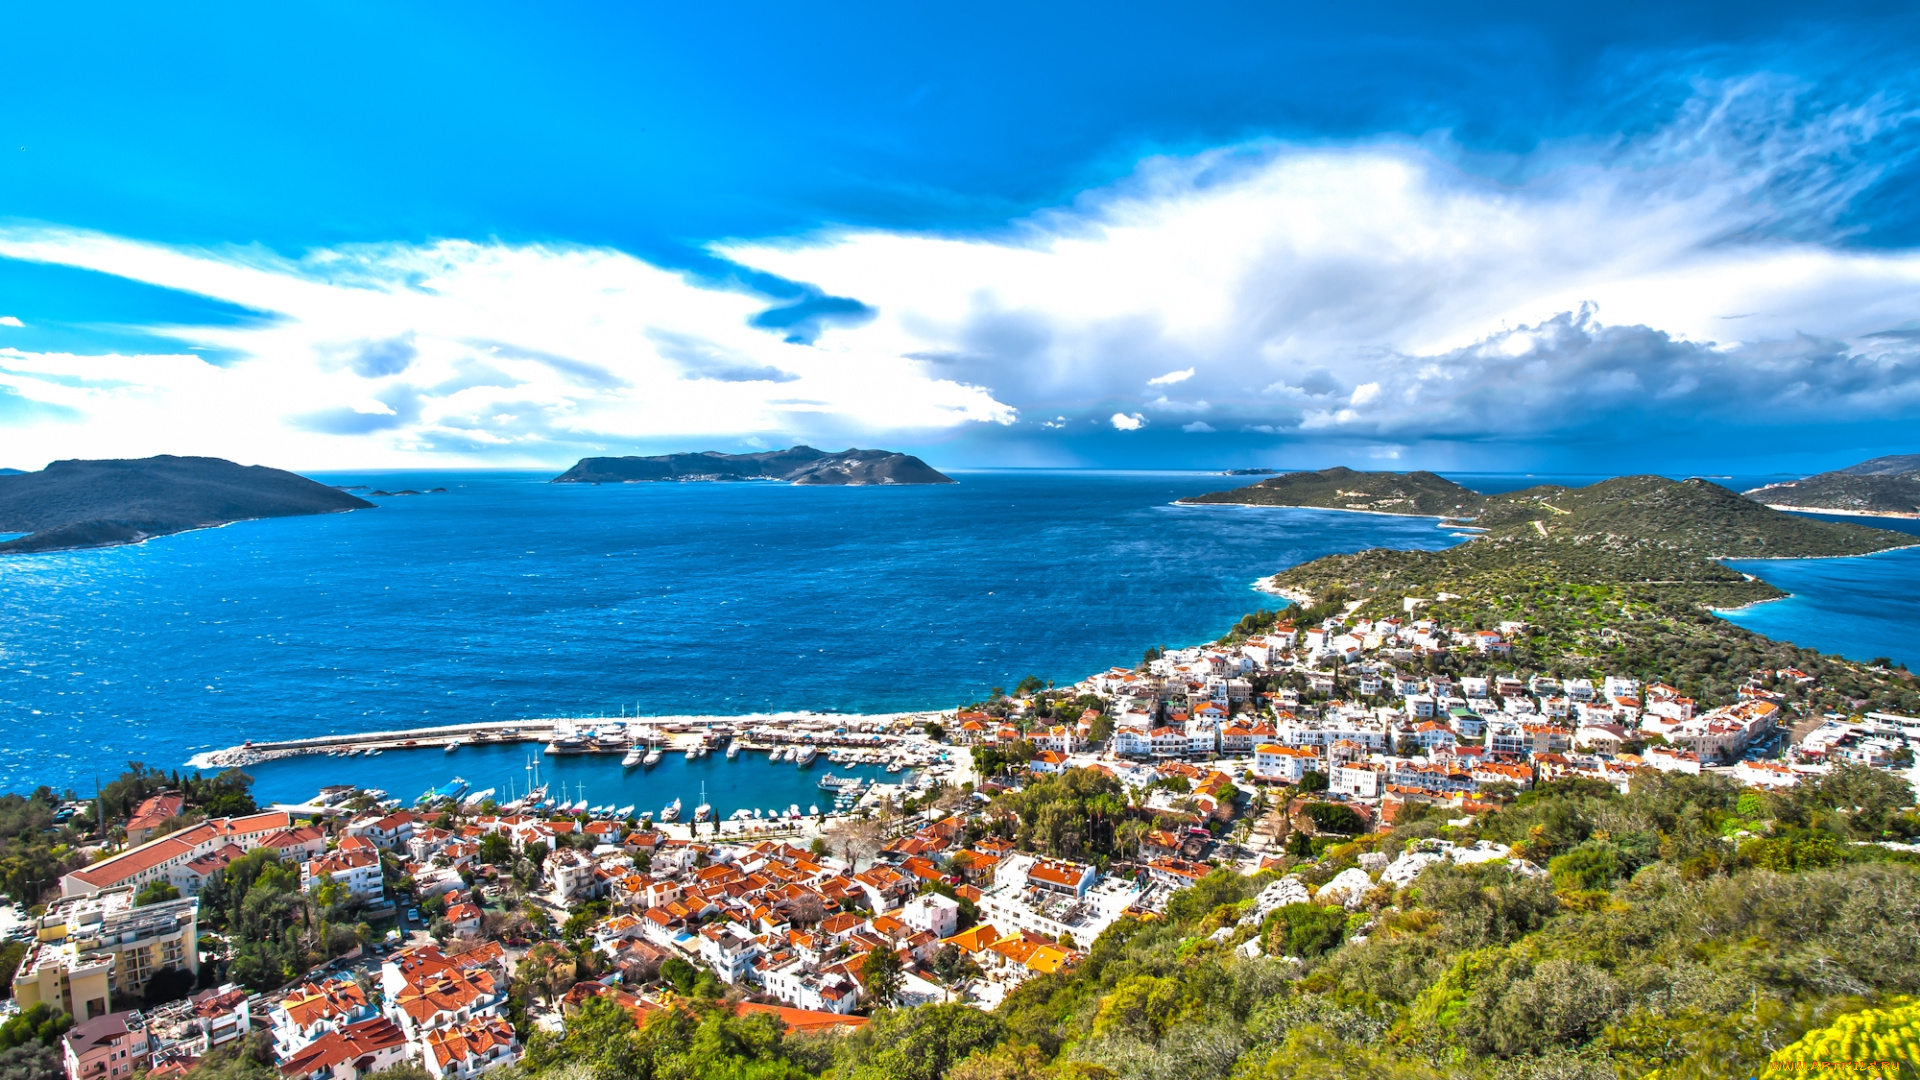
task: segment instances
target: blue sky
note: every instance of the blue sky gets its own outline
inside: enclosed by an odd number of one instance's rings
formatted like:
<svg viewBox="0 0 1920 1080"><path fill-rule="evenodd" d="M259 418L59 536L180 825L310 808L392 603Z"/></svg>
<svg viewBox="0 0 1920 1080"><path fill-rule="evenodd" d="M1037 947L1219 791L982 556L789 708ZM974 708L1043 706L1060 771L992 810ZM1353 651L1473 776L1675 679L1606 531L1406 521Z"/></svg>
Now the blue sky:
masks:
<svg viewBox="0 0 1920 1080"><path fill-rule="evenodd" d="M905 7L371 5L316 8L78 6L13 13L0 121L0 459L22 468L63 457L203 452L294 467L563 464L585 454L788 444L900 446L949 465L1356 465L1404 468L1811 470L1914 447L1907 433L1920 413L1920 185L1914 184L1919 20L1910 5L1654 4L1597 6L1375 4Z"/></svg>

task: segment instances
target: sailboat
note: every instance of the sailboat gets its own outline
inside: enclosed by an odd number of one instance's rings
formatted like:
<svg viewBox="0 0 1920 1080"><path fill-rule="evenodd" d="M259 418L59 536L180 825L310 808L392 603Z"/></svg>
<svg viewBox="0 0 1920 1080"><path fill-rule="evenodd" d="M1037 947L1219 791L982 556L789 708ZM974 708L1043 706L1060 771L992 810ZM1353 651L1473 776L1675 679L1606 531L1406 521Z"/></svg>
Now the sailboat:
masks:
<svg viewBox="0 0 1920 1080"><path fill-rule="evenodd" d="M641 764L647 753L640 744L636 743L628 749L621 762L623 769L630 769Z"/></svg>
<svg viewBox="0 0 1920 1080"><path fill-rule="evenodd" d="M704 782L701 786L701 800L695 809L694 821L699 822L709 821L712 817L713 810L706 797Z"/></svg>

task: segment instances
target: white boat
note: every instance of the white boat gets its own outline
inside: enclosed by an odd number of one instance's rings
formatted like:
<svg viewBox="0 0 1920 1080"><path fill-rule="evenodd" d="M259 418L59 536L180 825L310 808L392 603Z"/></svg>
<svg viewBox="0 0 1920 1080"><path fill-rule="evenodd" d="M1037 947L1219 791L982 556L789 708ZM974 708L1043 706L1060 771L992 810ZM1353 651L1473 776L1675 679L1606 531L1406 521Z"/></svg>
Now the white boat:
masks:
<svg viewBox="0 0 1920 1080"><path fill-rule="evenodd" d="M819 807L815 804L810 804L808 810L809 816L818 816L820 813Z"/></svg>
<svg viewBox="0 0 1920 1080"><path fill-rule="evenodd" d="M651 768L656 765L662 760L663 752L658 746L649 748L642 763L644 767Z"/></svg>
<svg viewBox="0 0 1920 1080"><path fill-rule="evenodd" d="M801 816L798 803L789 805L787 816L796 819Z"/></svg>
<svg viewBox="0 0 1920 1080"><path fill-rule="evenodd" d="M689 762L694 761L698 755L698 748L690 745L685 752L685 760Z"/></svg>
<svg viewBox="0 0 1920 1080"><path fill-rule="evenodd" d="M468 795L461 801L461 806L477 806L494 795L496 788L487 788Z"/></svg>
<svg viewBox="0 0 1920 1080"><path fill-rule="evenodd" d="M673 822L679 819L682 808L682 801L677 798L664 808L660 818L661 822Z"/></svg>
<svg viewBox="0 0 1920 1080"><path fill-rule="evenodd" d="M634 805L628 805L619 808L614 814L614 816L623 820L632 817L635 807Z"/></svg>
<svg viewBox="0 0 1920 1080"><path fill-rule="evenodd" d="M446 753L451 753L459 749L462 744L462 740L457 738L448 742L444 749Z"/></svg>
<svg viewBox="0 0 1920 1080"><path fill-rule="evenodd" d="M761 819L764 815L762 810L758 808L752 809L752 817L756 819Z"/></svg>
<svg viewBox="0 0 1920 1080"><path fill-rule="evenodd" d="M642 763L645 757L645 752L640 746L635 745L626 752L621 762L623 769L630 769Z"/></svg>
<svg viewBox="0 0 1920 1080"><path fill-rule="evenodd" d="M807 768L815 761L818 755L818 749L810 745L801 749L798 753L796 763L799 768Z"/></svg>
<svg viewBox="0 0 1920 1080"><path fill-rule="evenodd" d="M695 808L695 816L694 820L697 822L703 822L711 820L713 813L712 807L707 803L703 802Z"/></svg>
<svg viewBox="0 0 1920 1080"><path fill-rule="evenodd" d="M740 753L740 748L738 743L734 743L729 745L725 756L729 761L736 760Z"/></svg>

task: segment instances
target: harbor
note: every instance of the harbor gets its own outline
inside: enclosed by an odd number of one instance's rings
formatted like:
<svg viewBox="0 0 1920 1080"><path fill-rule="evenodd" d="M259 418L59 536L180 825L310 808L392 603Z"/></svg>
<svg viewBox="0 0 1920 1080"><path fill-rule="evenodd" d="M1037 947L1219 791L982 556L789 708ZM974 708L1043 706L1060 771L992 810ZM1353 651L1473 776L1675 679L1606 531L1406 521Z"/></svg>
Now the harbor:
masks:
<svg viewBox="0 0 1920 1080"><path fill-rule="evenodd" d="M967 765L952 758L952 748L927 740L921 729L939 713L868 717L805 714L720 718L573 718L492 725L463 725L244 745L200 756L190 764L202 768L242 767L254 777L256 798L298 812L327 813L327 803L314 792L346 787L373 793L387 807L454 806L467 813L486 810L653 822L670 826L712 825L726 832L762 831L813 823L879 799L903 799L943 781L956 782Z"/></svg>

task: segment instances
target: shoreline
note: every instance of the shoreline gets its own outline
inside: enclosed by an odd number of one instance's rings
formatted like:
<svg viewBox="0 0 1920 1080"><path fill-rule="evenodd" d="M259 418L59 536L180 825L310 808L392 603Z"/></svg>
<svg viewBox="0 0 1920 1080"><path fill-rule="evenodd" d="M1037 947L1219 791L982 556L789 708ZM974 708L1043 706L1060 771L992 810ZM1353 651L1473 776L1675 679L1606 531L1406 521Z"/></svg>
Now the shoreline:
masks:
<svg viewBox="0 0 1920 1080"><path fill-rule="evenodd" d="M1895 512L1880 512L1856 510L1798 506L1783 504L1763 503L1770 509L1785 512L1808 514L1827 514L1854 517L1881 518L1900 520L1913 520L1920 519L1920 512L1903 513Z"/></svg>
<svg viewBox="0 0 1920 1080"><path fill-rule="evenodd" d="M1186 507L1203 507L1226 506L1262 509L1301 509L1328 512L1346 513L1407 518L1426 518L1439 523L1453 521L1472 520L1443 515L1420 513L1407 513L1338 507L1324 507L1295 504L1254 503L1246 502L1202 502L1184 499L1173 500L1170 505Z"/></svg>

